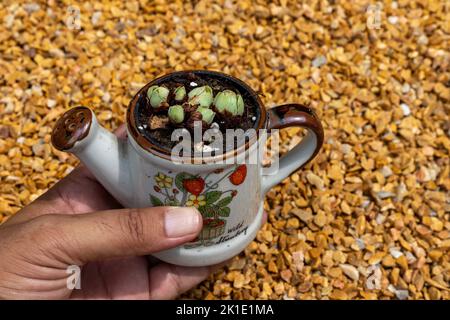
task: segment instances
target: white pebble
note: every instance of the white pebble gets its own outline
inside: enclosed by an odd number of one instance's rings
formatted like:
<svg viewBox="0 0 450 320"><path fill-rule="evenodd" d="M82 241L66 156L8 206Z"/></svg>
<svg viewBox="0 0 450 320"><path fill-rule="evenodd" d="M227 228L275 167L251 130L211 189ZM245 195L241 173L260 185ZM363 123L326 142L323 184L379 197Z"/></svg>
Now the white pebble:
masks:
<svg viewBox="0 0 450 320"><path fill-rule="evenodd" d="M105 92L103 96L102 97L102 101L106 103L108 103L110 101L111 97L109 92Z"/></svg>
<svg viewBox="0 0 450 320"><path fill-rule="evenodd" d="M47 106L48 108L52 108L56 105L56 101L52 99L48 99L47 102Z"/></svg>
<svg viewBox="0 0 450 320"><path fill-rule="evenodd" d="M195 82L191 82L190 85L191 86L195 87L195 86L199 85Z"/></svg>
<svg viewBox="0 0 450 320"><path fill-rule="evenodd" d="M392 175L393 172L392 171L390 168L391 167L385 166L383 166L381 170L382 175L386 178Z"/></svg>
<svg viewBox="0 0 450 320"><path fill-rule="evenodd" d="M406 252L405 256L406 256L408 263L408 264L412 264L413 263L417 260L415 256L410 252Z"/></svg>
<svg viewBox="0 0 450 320"><path fill-rule="evenodd" d="M15 19L15 16L12 14L10 14L6 16L5 19L4 18L6 28L8 28L8 29L12 27L14 23Z"/></svg>
<svg viewBox="0 0 450 320"><path fill-rule="evenodd" d="M389 284L387 288L390 292L395 293L397 291L395 287L391 284Z"/></svg>
<svg viewBox="0 0 450 320"><path fill-rule="evenodd" d="M390 254L396 259L403 255L403 253L398 249L400 248L395 247L391 247L389 250Z"/></svg>
<svg viewBox="0 0 450 320"><path fill-rule="evenodd" d="M29 14L39 10L40 9L40 5L36 3L27 3L29 4L25 4L24 7L25 11Z"/></svg>
<svg viewBox="0 0 450 320"><path fill-rule="evenodd" d="M398 20L398 17L396 16L389 16L388 19L389 23L393 24L393 25L397 24Z"/></svg>
<svg viewBox="0 0 450 320"><path fill-rule="evenodd" d="M352 147L348 144L343 144L342 143L341 148L342 153L347 154L348 154L352 151Z"/></svg>
<svg viewBox="0 0 450 320"><path fill-rule="evenodd" d="M312 61L312 66L315 67L319 67L327 63L327 60L325 56L322 55L317 57Z"/></svg>
<svg viewBox="0 0 450 320"><path fill-rule="evenodd" d="M377 193L377 196L381 199L383 199L393 197L395 196L395 193L385 191L381 191Z"/></svg>
<svg viewBox="0 0 450 320"><path fill-rule="evenodd" d="M402 103L401 102L400 107L402 110L404 116L409 116L411 113L410 109L408 105L404 103Z"/></svg>
<svg viewBox="0 0 450 320"><path fill-rule="evenodd" d="M423 34L418 38L417 42L422 45L427 45L429 41L428 40L427 36Z"/></svg>
<svg viewBox="0 0 450 320"><path fill-rule="evenodd" d="M404 300L408 299L409 295L409 291L407 290L396 290L395 293L396 297L400 300Z"/></svg>
<svg viewBox="0 0 450 320"><path fill-rule="evenodd" d="M359 279L359 272L353 265L347 264L341 264L339 265L344 274L346 275L353 280L358 281Z"/></svg>
<svg viewBox="0 0 450 320"><path fill-rule="evenodd" d="M402 87L402 93L406 94L407 93L410 91L410 85L408 83L404 83Z"/></svg>
<svg viewBox="0 0 450 320"><path fill-rule="evenodd" d="M376 220L377 224L381 224L385 221L386 217L384 215L380 214L378 214L376 218Z"/></svg>
<svg viewBox="0 0 450 320"><path fill-rule="evenodd" d="M18 137L16 141L18 144L23 144L25 140L25 137Z"/></svg>
<svg viewBox="0 0 450 320"><path fill-rule="evenodd" d="M91 21L94 26L97 25L102 15L102 12L101 11L97 11L95 12L94 12L91 18Z"/></svg>
<svg viewBox="0 0 450 320"><path fill-rule="evenodd" d="M400 201L403 200L404 196L407 194L407 190L406 186L402 181L398 186L396 190L397 195L396 197L396 201Z"/></svg>
<svg viewBox="0 0 450 320"><path fill-rule="evenodd" d="M367 208L370 204L371 203L370 200L364 200L361 205L363 209L364 208Z"/></svg>
<svg viewBox="0 0 450 320"><path fill-rule="evenodd" d="M356 238L356 243L360 250L361 250L365 249L365 245L364 240L360 238Z"/></svg>

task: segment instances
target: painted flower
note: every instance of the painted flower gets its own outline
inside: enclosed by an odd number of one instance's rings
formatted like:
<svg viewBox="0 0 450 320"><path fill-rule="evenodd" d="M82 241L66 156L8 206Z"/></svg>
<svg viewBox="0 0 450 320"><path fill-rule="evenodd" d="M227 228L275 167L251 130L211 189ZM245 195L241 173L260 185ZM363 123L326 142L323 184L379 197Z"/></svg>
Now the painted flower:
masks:
<svg viewBox="0 0 450 320"><path fill-rule="evenodd" d="M173 178L170 177L163 174L164 173L159 172L158 175L155 176L155 180L158 186L162 188L169 188L172 186Z"/></svg>
<svg viewBox="0 0 450 320"><path fill-rule="evenodd" d="M205 196L203 195L198 196L194 195L190 195L187 202L186 203L187 206L194 207L199 208L197 207L204 206L206 203Z"/></svg>

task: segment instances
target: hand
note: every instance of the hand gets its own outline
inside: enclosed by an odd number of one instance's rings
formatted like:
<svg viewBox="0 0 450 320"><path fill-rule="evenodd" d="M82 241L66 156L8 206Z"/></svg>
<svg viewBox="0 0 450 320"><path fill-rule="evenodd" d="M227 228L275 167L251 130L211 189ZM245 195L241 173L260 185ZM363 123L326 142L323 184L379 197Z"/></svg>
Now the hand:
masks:
<svg viewBox="0 0 450 320"><path fill-rule="evenodd" d="M171 299L194 286L203 280L219 266L203 267L181 267L163 263L152 265L145 255L176 246L194 239L202 227L201 215L193 208L162 207L141 209L123 209L95 179L85 167L80 166L35 201L20 211L0 227L0 298L13 299L64 299L68 298L87 299ZM67 268L72 265L82 266L81 290L70 290L67 286ZM125 136L123 127L117 135Z"/></svg>

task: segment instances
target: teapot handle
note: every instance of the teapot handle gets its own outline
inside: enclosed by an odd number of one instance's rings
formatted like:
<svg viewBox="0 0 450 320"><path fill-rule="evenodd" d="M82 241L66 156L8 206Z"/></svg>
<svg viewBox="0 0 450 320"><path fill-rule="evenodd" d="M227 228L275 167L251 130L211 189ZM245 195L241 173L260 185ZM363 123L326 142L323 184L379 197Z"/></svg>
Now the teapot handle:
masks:
<svg viewBox="0 0 450 320"><path fill-rule="evenodd" d="M301 168L315 157L319 151L324 141L324 132L320 121L313 110L311 108L298 104L285 104L268 110L266 128L270 132L271 129L280 129L288 127L299 127L306 128L308 132L301 142L297 145L280 159L278 170L275 175L264 175L262 181L262 190L264 194L274 186L286 178L295 171Z"/></svg>

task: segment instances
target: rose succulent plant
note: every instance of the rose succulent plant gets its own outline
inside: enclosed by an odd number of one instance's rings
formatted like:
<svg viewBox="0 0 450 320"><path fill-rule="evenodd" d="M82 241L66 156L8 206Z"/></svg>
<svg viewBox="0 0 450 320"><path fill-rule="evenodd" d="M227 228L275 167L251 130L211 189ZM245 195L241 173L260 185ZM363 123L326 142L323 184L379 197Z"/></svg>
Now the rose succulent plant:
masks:
<svg viewBox="0 0 450 320"><path fill-rule="evenodd" d="M200 107L204 107L209 108L213 101L214 97L212 88L208 86L201 86L203 87L198 87L192 90L188 93L189 103L189 104L194 105L199 105Z"/></svg>
<svg viewBox="0 0 450 320"><path fill-rule="evenodd" d="M147 96L150 102L150 105L154 108L159 108L163 105L162 104L166 102L169 94L169 90L165 87L161 86L152 86L148 89L147 94Z"/></svg>
<svg viewBox="0 0 450 320"><path fill-rule="evenodd" d="M218 93L214 100L214 105L217 111L221 113L227 113L233 116L241 116L244 111L244 102L242 96L230 90L225 90Z"/></svg>
<svg viewBox="0 0 450 320"><path fill-rule="evenodd" d="M214 120L215 116L219 113L224 117L228 118L239 117L243 115L244 111L244 102L242 96L229 89L220 92L214 97L213 89L207 85L196 87L187 93L185 86L181 85L177 86L170 95L169 89L164 86L155 86L149 88L147 92L148 101L153 109L158 113L162 111L166 112L171 124L178 126L183 125L189 129L193 129L196 121L200 121L205 126L210 127ZM168 101L175 101L175 104L169 107Z"/></svg>

